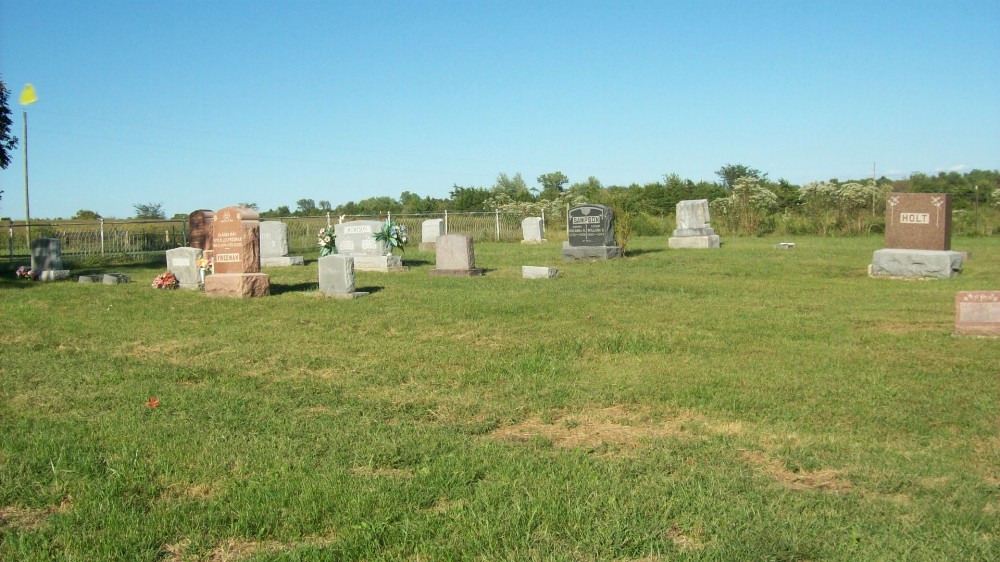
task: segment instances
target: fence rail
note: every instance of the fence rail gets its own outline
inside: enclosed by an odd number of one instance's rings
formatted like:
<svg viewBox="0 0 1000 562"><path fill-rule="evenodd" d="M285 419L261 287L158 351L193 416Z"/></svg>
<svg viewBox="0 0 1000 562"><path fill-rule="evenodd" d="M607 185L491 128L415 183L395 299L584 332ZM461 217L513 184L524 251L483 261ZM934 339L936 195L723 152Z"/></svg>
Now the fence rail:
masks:
<svg viewBox="0 0 1000 562"><path fill-rule="evenodd" d="M189 227L186 219L161 220L101 220L91 221L72 221L30 222L30 239L53 238L61 239L63 255L68 257L111 256L121 255L137 257L187 245ZM518 242L522 239L521 222L525 215L500 212L445 212L440 213L359 215L292 217L262 218L287 223L289 253L300 254L316 250L317 233L320 229L336 223L354 220L392 220L407 227L412 244L419 243L423 220L439 218L444 219L447 233L468 234L478 241ZM8 221L7 262L26 261L30 256L28 229L23 221ZM556 229L565 225L555 224Z"/></svg>

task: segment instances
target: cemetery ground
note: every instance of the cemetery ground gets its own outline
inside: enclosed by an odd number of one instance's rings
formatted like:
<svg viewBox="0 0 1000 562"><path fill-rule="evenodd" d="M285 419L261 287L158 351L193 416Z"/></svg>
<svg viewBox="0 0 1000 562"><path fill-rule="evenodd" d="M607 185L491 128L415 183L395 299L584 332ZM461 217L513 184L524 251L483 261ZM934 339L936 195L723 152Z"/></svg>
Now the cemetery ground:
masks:
<svg viewBox="0 0 1000 562"><path fill-rule="evenodd" d="M1000 247L995 239L954 238L953 248L973 254L954 280L914 281L868 278L866 268L882 236L851 238L794 238L795 250L773 250L776 238L727 238L718 250L667 250L665 238L634 238L626 258L597 262L561 262L559 240L542 245L476 243L476 264L487 272L479 278L432 278L433 254L407 249L405 273L357 273L357 288L373 294L353 302L318 297L315 253L305 267L267 268L273 295L257 299L211 299L196 291L159 291L148 286L163 264L74 269L73 274L119 271L132 276L132 284L31 283L0 275L0 560L617 560L997 560L1000 546L1000 339L953 336L956 291L996 289L1000 278ZM558 266L558 279L522 280L521 265Z"/></svg>

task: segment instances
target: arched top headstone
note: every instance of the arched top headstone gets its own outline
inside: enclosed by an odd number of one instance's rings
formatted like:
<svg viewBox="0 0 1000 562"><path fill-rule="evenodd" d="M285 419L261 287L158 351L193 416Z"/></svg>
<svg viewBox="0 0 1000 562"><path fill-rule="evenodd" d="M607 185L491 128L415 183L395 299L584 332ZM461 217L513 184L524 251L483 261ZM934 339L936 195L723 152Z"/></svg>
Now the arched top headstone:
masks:
<svg viewBox="0 0 1000 562"><path fill-rule="evenodd" d="M615 246L614 225L614 218L613 209L604 205L589 204L572 207L569 211L568 218L568 235L569 245L573 247L600 246Z"/></svg>

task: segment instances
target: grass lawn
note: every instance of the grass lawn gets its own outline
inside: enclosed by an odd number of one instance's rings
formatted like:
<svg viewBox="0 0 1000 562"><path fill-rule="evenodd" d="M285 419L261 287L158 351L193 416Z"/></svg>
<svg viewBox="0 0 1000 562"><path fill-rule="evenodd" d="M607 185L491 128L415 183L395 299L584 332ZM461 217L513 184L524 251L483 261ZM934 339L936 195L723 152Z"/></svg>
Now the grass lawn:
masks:
<svg viewBox="0 0 1000 562"><path fill-rule="evenodd" d="M627 259L562 263L558 241L539 246L481 243L475 247L483 278L431 278L434 255L408 249L403 274L357 273L357 288L373 293L354 302L318 297L315 254L304 267L270 268L272 296L255 300L211 299L198 292L154 290L148 285L163 266L107 267L133 276L131 285L19 282L7 271L0 281L0 560L402 560L425 562L443 560L997 560L1000 549L1000 339L952 336L957 290L1000 290L1000 244L997 239L955 238L953 248L973 253L962 274L953 280L911 281L868 278L865 269L883 238L794 238L795 250L772 250L778 239L724 239L720 250L667 250L665 238L636 238ZM523 280L520 265L555 265L560 279Z"/></svg>

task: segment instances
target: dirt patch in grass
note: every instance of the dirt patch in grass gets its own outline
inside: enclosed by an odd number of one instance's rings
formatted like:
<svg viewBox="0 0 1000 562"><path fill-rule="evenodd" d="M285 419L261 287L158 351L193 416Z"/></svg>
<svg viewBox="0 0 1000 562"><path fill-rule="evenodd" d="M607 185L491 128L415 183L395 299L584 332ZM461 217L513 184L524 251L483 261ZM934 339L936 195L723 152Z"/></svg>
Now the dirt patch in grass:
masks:
<svg viewBox="0 0 1000 562"><path fill-rule="evenodd" d="M406 478L413 478L413 472L407 469L389 468L374 467L368 466L359 466L351 469L351 474L355 476L364 477Z"/></svg>
<svg viewBox="0 0 1000 562"><path fill-rule="evenodd" d="M180 485L171 485L160 494L159 499L162 501L170 501L182 499L206 500L211 498L217 493L217 487L211 484L199 483L195 483L184 486Z"/></svg>
<svg viewBox="0 0 1000 562"><path fill-rule="evenodd" d="M35 509L29 508L21 508L13 506L0 507L0 527L9 527L26 531L35 531L40 529L44 526L51 515L67 513L72 507L72 497L68 496L58 505Z"/></svg>
<svg viewBox="0 0 1000 562"><path fill-rule="evenodd" d="M163 559L167 562L187 562L195 560L210 562L234 562L247 559L261 553L276 553L296 548L302 546L313 546L320 547L332 544L335 540L331 535L322 537L310 537L303 540L290 543L283 543L276 541L252 541L241 539L229 539L212 549L206 554L200 556L190 552L191 540L187 539L163 546L163 551L167 556Z"/></svg>
<svg viewBox="0 0 1000 562"><path fill-rule="evenodd" d="M697 539L687 534L683 533L679 527L676 524L663 535L668 539L678 548L685 551L698 550L703 549L703 544Z"/></svg>
<svg viewBox="0 0 1000 562"><path fill-rule="evenodd" d="M943 330L951 330L945 323L914 323L892 322L876 322L873 327L878 331L891 334L907 334L915 332L939 332Z"/></svg>
<svg viewBox="0 0 1000 562"><path fill-rule="evenodd" d="M173 363L178 363L184 361L190 362L190 350L187 344L179 341L165 341L148 344L142 341L135 341L123 343L119 350L120 354L131 358L147 360L156 358L165 359Z"/></svg>
<svg viewBox="0 0 1000 562"><path fill-rule="evenodd" d="M669 438L697 438L707 434L733 435L743 430L740 424L727 422L716 423L694 412L682 412L666 419L655 419L644 409L629 411L624 406L616 405L611 407L570 413L560 410L543 417L535 417L516 424L499 428L490 434L492 438L505 441L526 442L539 438L545 439L558 448L596 448L610 446L625 450L637 448L645 440Z"/></svg>
<svg viewBox="0 0 1000 562"><path fill-rule="evenodd" d="M760 452L744 451L742 456L748 464L763 471L787 489L821 491L833 493L844 493L853 489L853 484L847 480L840 477L841 471L833 469L825 469L811 472L807 471L795 472L788 469L783 463Z"/></svg>

